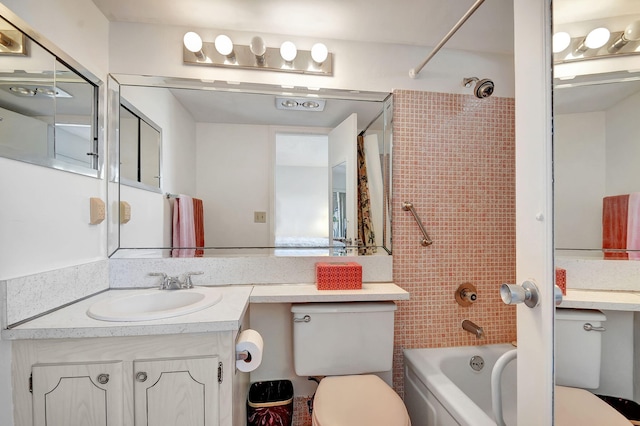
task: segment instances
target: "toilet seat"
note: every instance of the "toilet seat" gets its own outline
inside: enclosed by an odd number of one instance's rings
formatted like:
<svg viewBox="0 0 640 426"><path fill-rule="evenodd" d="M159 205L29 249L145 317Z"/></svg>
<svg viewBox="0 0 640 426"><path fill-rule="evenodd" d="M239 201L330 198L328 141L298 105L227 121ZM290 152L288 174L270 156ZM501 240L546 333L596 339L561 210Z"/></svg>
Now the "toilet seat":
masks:
<svg viewBox="0 0 640 426"><path fill-rule="evenodd" d="M349 376L333 376L322 379L315 394L312 421L313 426L410 426L410 420L403 402L396 392L376 375L351 375Z"/></svg>
<svg viewBox="0 0 640 426"><path fill-rule="evenodd" d="M555 386L555 424L559 426L572 426L577 425L588 426L592 425L597 426L605 425L610 426L627 426L631 423L617 411L599 398L586 390L582 389L560 386Z"/></svg>

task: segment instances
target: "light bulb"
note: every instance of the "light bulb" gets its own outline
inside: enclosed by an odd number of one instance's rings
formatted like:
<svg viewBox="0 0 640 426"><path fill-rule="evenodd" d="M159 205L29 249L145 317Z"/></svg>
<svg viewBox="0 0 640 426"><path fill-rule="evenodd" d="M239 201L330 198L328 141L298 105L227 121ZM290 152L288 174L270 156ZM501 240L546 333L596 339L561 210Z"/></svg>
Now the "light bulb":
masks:
<svg viewBox="0 0 640 426"><path fill-rule="evenodd" d="M327 59L328 55L328 50L326 46L322 43L317 43L312 46L311 51L311 56L313 60L314 61L319 64L321 64Z"/></svg>
<svg viewBox="0 0 640 426"><path fill-rule="evenodd" d="M258 57L262 57L266 52L266 46L263 39L258 36L254 36L256 37L253 37L250 43L250 49L253 54Z"/></svg>
<svg viewBox="0 0 640 426"><path fill-rule="evenodd" d="M627 26L624 32L624 38L628 41L639 41L640 39L640 19L639 21L635 21Z"/></svg>
<svg viewBox="0 0 640 426"><path fill-rule="evenodd" d="M184 35L183 42L186 49L194 53L200 52L202 48L203 43L201 37L197 33L193 32L188 32Z"/></svg>
<svg viewBox="0 0 640 426"><path fill-rule="evenodd" d="M215 47L218 52L219 53L224 56L230 56L233 52L233 44L231 40L227 35L222 34L217 36L214 42Z"/></svg>
<svg viewBox="0 0 640 426"><path fill-rule="evenodd" d="M286 41L281 45L280 52L281 56L285 61L290 62L291 62L296 58L297 54L297 49L294 43L290 41Z"/></svg>
<svg viewBox="0 0 640 426"><path fill-rule="evenodd" d="M566 32L559 32L553 35L553 53L558 53L564 51L569 45L571 41L570 35Z"/></svg>
<svg viewBox="0 0 640 426"><path fill-rule="evenodd" d="M605 45L609 39L610 35L610 31L607 28L601 27L593 30L585 37L584 43L587 48L593 49L597 49Z"/></svg>

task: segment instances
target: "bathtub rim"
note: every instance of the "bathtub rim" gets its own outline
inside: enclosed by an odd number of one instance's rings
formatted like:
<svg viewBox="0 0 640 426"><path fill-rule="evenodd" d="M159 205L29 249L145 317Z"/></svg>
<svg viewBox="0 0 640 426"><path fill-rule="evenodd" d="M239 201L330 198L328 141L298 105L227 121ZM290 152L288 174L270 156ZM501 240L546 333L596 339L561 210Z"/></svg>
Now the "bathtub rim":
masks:
<svg viewBox="0 0 640 426"><path fill-rule="evenodd" d="M463 354L471 356L492 353L502 353L515 348L511 343L495 344L434 348L403 349L405 370L409 370L436 398L441 405L457 420L463 421L462 425L477 426L491 425L495 426L495 421L483 411L480 407L443 373L439 366L443 359L452 353ZM465 407L465 412L459 409ZM455 400L455 404L450 403Z"/></svg>

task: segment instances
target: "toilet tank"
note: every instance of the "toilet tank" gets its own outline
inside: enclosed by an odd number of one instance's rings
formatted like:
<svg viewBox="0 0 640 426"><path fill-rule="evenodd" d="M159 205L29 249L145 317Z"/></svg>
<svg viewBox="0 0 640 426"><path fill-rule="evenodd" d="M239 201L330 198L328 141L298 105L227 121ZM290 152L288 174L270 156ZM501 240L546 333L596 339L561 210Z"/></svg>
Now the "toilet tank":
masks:
<svg viewBox="0 0 640 426"><path fill-rule="evenodd" d="M588 323L593 327L603 327L607 317L601 312L596 310L578 309L567 309L557 308L555 318L555 364L556 384L566 386L588 389L595 389L599 387L600 379L602 331L586 331L583 326Z"/></svg>
<svg viewBox="0 0 640 426"><path fill-rule="evenodd" d="M346 375L379 372L391 370L393 357L394 325L394 313L397 306L392 302L353 302L351 303L319 303L293 304L291 308L293 320L293 334L294 364L296 375L303 376Z"/></svg>

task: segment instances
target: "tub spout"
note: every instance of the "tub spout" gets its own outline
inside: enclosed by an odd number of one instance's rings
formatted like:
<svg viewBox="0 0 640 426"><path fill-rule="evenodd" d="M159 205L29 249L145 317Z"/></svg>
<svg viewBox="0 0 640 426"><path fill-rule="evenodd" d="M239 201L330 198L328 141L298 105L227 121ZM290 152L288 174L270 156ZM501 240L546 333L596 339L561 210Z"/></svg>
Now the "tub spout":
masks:
<svg viewBox="0 0 640 426"><path fill-rule="evenodd" d="M483 329L474 323L468 320L464 320L462 323L462 328L466 331L467 331L476 336L478 339L482 337L484 332Z"/></svg>

